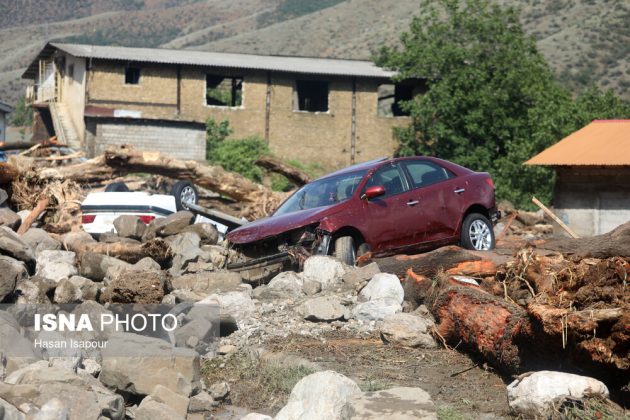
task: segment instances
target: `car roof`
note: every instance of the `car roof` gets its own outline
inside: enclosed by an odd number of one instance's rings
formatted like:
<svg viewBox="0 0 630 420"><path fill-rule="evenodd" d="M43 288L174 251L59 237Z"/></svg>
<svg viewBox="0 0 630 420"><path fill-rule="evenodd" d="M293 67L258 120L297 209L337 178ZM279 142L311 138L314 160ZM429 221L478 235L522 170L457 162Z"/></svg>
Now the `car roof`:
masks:
<svg viewBox="0 0 630 420"><path fill-rule="evenodd" d="M381 163L389 159L385 157L381 157L376 159L357 164L349 166L331 173L319 178L320 179L324 179L330 177L362 170L372 169L372 168L377 166Z"/></svg>

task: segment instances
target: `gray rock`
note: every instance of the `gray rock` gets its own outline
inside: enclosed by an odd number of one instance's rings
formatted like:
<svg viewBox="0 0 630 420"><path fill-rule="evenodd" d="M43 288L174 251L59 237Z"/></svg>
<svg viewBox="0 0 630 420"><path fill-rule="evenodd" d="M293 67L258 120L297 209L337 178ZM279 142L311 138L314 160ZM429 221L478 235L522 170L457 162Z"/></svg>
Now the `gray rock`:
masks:
<svg viewBox="0 0 630 420"><path fill-rule="evenodd" d="M166 237L180 233L187 227L193 223L195 217L194 214L188 211L180 211L163 218L159 218L155 219L150 223L149 228L145 237L150 236Z"/></svg>
<svg viewBox="0 0 630 420"><path fill-rule="evenodd" d="M291 271L282 272L277 275L268 283L267 287L263 288L254 295L259 299L297 299L304 296L302 289L304 281L301 275Z"/></svg>
<svg viewBox="0 0 630 420"><path fill-rule="evenodd" d="M0 207L0 226L5 226L15 231L18 229L22 222L20 216L9 208L7 207Z"/></svg>
<svg viewBox="0 0 630 420"><path fill-rule="evenodd" d="M437 415L435 406L429 394L420 388L402 387L397 387L389 389L373 392L368 392L361 394L350 396L342 411L341 418L345 420L379 420L383 419L400 420L437 420Z"/></svg>
<svg viewBox="0 0 630 420"><path fill-rule="evenodd" d="M181 232L192 232L197 234L200 238L202 245L216 245L218 241L219 235L217 230L212 224L208 223L196 223L185 227Z"/></svg>
<svg viewBox="0 0 630 420"><path fill-rule="evenodd" d="M25 420L25 416L19 409L8 402L0 398L0 419L7 420Z"/></svg>
<svg viewBox="0 0 630 420"><path fill-rule="evenodd" d="M15 290L17 283L28 278L28 272L24 263L22 262L6 256L0 256L0 302L2 301Z"/></svg>
<svg viewBox="0 0 630 420"><path fill-rule="evenodd" d="M219 402L215 401L212 397L208 392L203 391L198 394L191 397L189 403L189 407L188 409L189 413L203 413L211 411L213 407L219 406Z"/></svg>
<svg viewBox="0 0 630 420"><path fill-rule="evenodd" d="M53 281L57 283L61 280L78 274L75 262L76 253L75 252L55 250L44 250L39 253L37 259L37 269L36 274L44 279Z"/></svg>
<svg viewBox="0 0 630 420"><path fill-rule="evenodd" d="M299 307L299 311L304 318L310 321L323 321L328 322L343 318L346 311L346 309L340 302L338 298L332 296L328 297L319 297L307 300Z"/></svg>
<svg viewBox="0 0 630 420"><path fill-rule="evenodd" d="M364 321L381 321L387 316L401 312L403 306L394 299L387 298L371 301L365 302L357 304L352 310L352 318Z"/></svg>
<svg viewBox="0 0 630 420"><path fill-rule="evenodd" d="M35 255L33 249L26 243L14 232L9 228L1 225L0 230L0 253L24 262L29 270L30 271L35 268Z"/></svg>
<svg viewBox="0 0 630 420"><path fill-rule="evenodd" d="M162 385L157 384L149 396L155 401L166 405L178 415L184 418L186 417L188 411L189 399L182 395L176 393Z"/></svg>
<svg viewBox="0 0 630 420"><path fill-rule="evenodd" d="M100 288L99 284L92 281L84 277L78 276L74 276L68 279L61 280L56 287L54 295L54 302L59 304L80 303L86 300L97 300L99 294Z"/></svg>
<svg viewBox="0 0 630 420"><path fill-rule="evenodd" d="M324 290L340 285L344 275L350 268L335 258L328 256L316 255L308 258L304 263L303 274L305 278L318 281L320 282Z"/></svg>
<svg viewBox="0 0 630 420"><path fill-rule="evenodd" d="M201 258L205 261L211 262L215 267L223 267L227 258L229 251L224 247L216 245L202 245L201 247L202 253Z"/></svg>
<svg viewBox="0 0 630 420"><path fill-rule="evenodd" d="M115 333L110 336L107 348L103 350L103 357L102 370L99 378L103 384L109 387L136 395L147 395L151 393L156 385L160 384L174 392L187 397L196 392L200 387L199 377L200 371L199 355L193 350L182 348L172 348L170 343L163 340L126 333Z"/></svg>
<svg viewBox="0 0 630 420"><path fill-rule="evenodd" d="M120 236L115 233L111 232L103 232L98 237L98 241L102 243L127 243L140 244L141 242L135 239Z"/></svg>
<svg viewBox="0 0 630 420"><path fill-rule="evenodd" d="M240 274L234 272L222 271L216 271L214 272L207 272L192 274L188 274L173 278L172 283L173 289L184 289L207 295L213 293L219 293L223 291L228 291L233 290L242 284L242 280Z"/></svg>
<svg viewBox="0 0 630 420"><path fill-rule="evenodd" d="M176 347L189 347L196 348L201 342L206 343L206 348L213 335L213 324L210 320L199 317L188 322L174 331L175 343ZM197 339L193 342L196 344L189 346L189 339L193 337Z"/></svg>
<svg viewBox="0 0 630 420"><path fill-rule="evenodd" d="M226 399L230 391L230 388L227 382L218 382L211 385L208 390L211 396L214 400L221 401Z"/></svg>
<svg viewBox="0 0 630 420"><path fill-rule="evenodd" d="M50 236L47 232L42 229L36 228L31 228L21 236L22 240L30 246L34 251L37 257L41 251L48 250L57 250L61 249L61 243Z"/></svg>
<svg viewBox="0 0 630 420"><path fill-rule="evenodd" d="M144 257L133 265L132 270L143 271L159 271L161 268L160 264L156 262L156 261L149 257Z"/></svg>
<svg viewBox="0 0 630 420"><path fill-rule="evenodd" d="M250 413L246 415L247 416L241 418L241 420L273 420L273 418L267 415L262 414L258 413Z"/></svg>
<svg viewBox="0 0 630 420"><path fill-rule="evenodd" d="M138 239L142 238L146 231L148 227L137 216L131 215L122 215L117 218L113 222L116 232L120 237L127 238Z"/></svg>
<svg viewBox="0 0 630 420"><path fill-rule="evenodd" d="M167 238L166 240L173 252L172 267L170 271L172 275L181 275L189 262L197 261L202 252L200 248L200 237L195 233L191 232L187 232L174 235Z"/></svg>
<svg viewBox="0 0 630 420"><path fill-rule="evenodd" d="M101 282L106 276L109 270L110 276L126 270L130 270L132 265L116 258L100 254L89 252L85 252L80 256L79 267L79 274L94 281Z"/></svg>
<svg viewBox="0 0 630 420"><path fill-rule="evenodd" d="M290 420L302 418L329 420L340 419L341 413L348 400L351 396L360 394L361 390L355 382L345 376L333 371L323 371L306 376L297 383L291 393L287 405L276 415L275 420Z"/></svg>
<svg viewBox="0 0 630 420"><path fill-rule="evenodd" d="M430 332L434 324L431 318L424 318L416 315L405 313L397 313L385 317L380 327L381 336L384 341L410 347L435 348L437 345Z"/></svg>
<svg viewBox="0 0 630 420"><path fill-rule="evenodd" d="M307 296L311 296L321 292L322 288L321 283L317 281L308 279L306 280L305 280L303 285L302 290Z"/></svg>
<svg viewBox="0 0 630 420"><path fill-rule="evenodd" d="M374 275L365 288L362 289L359 295L359 298L365 301L372 301L386 298L390 298L402 304L404 297L404 291L398 277L392 274L384 273L381 273Z"/></svg>
<svg viewBox="0 0 630 420"><path fill-rule="evenodd" d="M198 302L197 305L218 305L221 314L231 317L238 324L242 324L255 310L255 305L251 298L252 290L251 286L247 284L241 284L236 290L220 293L215 293Z"/></svg>
<svg viewBox="0 0 630 420"><path fill-rule="evenodd" d="M6 190L0 188L0 206L5 204L7 202L8 198L8 194L6 191Z"/></svg>
<svg viewBox="0 0 630 420"><path fill-rule="evenodd" d="M35 303L50 303L47 293L55 287L57 283L44 281L40 278L34 277L27 280L23 280L18 282L15 289L16 295L17 296L16 303L20 304Z"/></svg>
<svg viewBox="0 0 630 420"><path fill-rule="evenodd" d="M35 362L38 359L33 350L33 342L20 335L20 327L16 320L11 314L6 311L0 311L0 351L7 360L6 367L0 362L0 383L5 376L25 366Z"/></svg>
<svg viewBox="0 0 630 420"><path fill-rule="evenodd" d="M43 405L41 407L39 411L33 418L33 420L70 420L70 407L66 406L60 399L56 398L52 398Z"/></svg>
<svg viewBox="0 0 630 420"><path fill-rule="evenodd" d="M142 401L135 412L135 420L153 420L157 419L166 420L184 420L185 416L180 415L167 405L157 401L150 396L148 396L142 400Z"/></svg>
<svg viewBox="0 0 630 420"><path fill-rule="evenodd" d="M69 232L63 236L63 244L66 249L78 249L82 244L89 243L93 243L97 242L90 234L86 232L81 230L82 231Z"/></svg>
<svg viewBox="0 0 630 420"><path fill-rule="evenodd" d="M380 269L378 265L374 262L365 266L349 270L343 276L343 282L349 287L357 291L361 290L374 275L380 273Z"/></svg>

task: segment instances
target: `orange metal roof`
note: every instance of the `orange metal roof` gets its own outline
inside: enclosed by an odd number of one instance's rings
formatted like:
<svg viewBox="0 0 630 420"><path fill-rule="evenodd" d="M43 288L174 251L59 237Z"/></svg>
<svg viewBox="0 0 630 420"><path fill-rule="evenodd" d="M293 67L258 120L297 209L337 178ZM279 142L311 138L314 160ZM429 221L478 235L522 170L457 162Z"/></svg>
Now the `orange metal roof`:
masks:
<svg viewBox="0 0 630 420"><path fill-rule="evenodd" d="M598 166L602 165L621 166L630 165L630 119L622 120L596 120L579 130L566 137L524 163L527 165L579 166L584 165Z"/></svg>

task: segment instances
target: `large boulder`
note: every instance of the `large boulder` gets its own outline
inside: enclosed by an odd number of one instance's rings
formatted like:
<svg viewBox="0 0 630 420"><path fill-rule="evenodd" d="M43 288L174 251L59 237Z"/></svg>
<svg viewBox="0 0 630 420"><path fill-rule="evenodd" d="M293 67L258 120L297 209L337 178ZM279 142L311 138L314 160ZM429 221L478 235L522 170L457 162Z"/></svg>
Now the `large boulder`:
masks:
<svg viewBox="0 0 630 420"><path fill-rule="evenodd" d="M78 276L73 276L68 279L63 279L58 283L54 293L54 302L59 304L80 303L86 300L97 300L100 290L99 283L94 282L84 277Z"/></svg>
<svg viewBox="0 0 630 420"><path fill-rule="evenodd" d="M46 250L57 250L61 249L61 243L50 236L45 230L38 228L31 228L24 233L21 237L23 241L29 245L34 251L37 256L40 252Z"/></svg>
<svg viewBox="0 0 630 420"><path fill-rule="evenodd" d="M196 223L185 227L182 231L183 233L188 232L192 232L197 234L200 238L202 245L216 245L218 241L219 235L217 230L213 224L207 223Z"/></svg>
<svg viewBox="0 0 630 420"><path fill-rule="evenodd" d="M195 217L194 214L188 211L180 211L163 218L158 218L153 220L150 224L144 239L145 239L157 236L161 237L165 237L181 233L185 228L193 223Z"/></svg>
<svg viewBox="0 0 630 420"><path fill-rule="evenodd" d="M22 411L13 405L1 398L0 399L0 419L7 420L25 420L26 418Z"/></svg>
<svg viewBox="0 0 630 420"><path fill-rule="evenodd" d="M347 287L358 291L362 289L376 274L380 273L380 269L377 263L373 262L369 264L362 267L352 269L347 271L343 276L343 282Z"/></svg>
<svg viewBox="0 0 630 420"><path fill-rule="evenodd" d="M50 280L56 282L56 283L63 279L67 279L79 273L78 272L75 262L76 253L75 252L55 250L44 250L39 253L37 259L37 268L36 275L46 280Z"/></svg>
<svg viewBox="0 0 630 420"><path fill-rule="evenodd" d="M334 371L323 371L306 376L297 383L291 393L287 405L281 409L275 418L277 420L307 419L312 420L330 420L341 419L342 410L351 396L362 394L359 386L352 380Z"/></svg>
<svg viewBox="0 0 630 420"><path fill-rule="evenodd" d="M400 420L437 420L437 416L435 406L429 394L420 388L402 387L399 387L375 392L368 392L350 396L342 411L341 418L345 420L379 420L383 419Z"/></svg>
<svg viewBox="0 0 630 420"><path fill-rule="evenodd" d="M2 373L9 374L14 371L35 362L38 358L34 352L33 347L33 342L25 338L20 332L21 327L13 316L6 311L0 311L0 351L6 359L6 365L0 364L0 377L3 377Z"/></svg>
<svg viewBox="0 0 630 420"><path fill-rule="evenodd" d="M0 226L0 254L6 255L18 260L24 262L29 270L34 270L36 261L33 249L14 232L9 228L5 226Z"/></svg>
<svg viewBox="0 0 630 420"><path fill-rule="evenodd" d="M134 420L153 420L157 419L166 420L186 420L186 415L182 416L166 404L163 403L150 396L144 398L135 412Z"/></svg>
<svg viewBox="0 0 630 420"><path fill-rule="evenodd" d="M387 316L402 311L402 303L404 299L404 291L399 279L394 274L380 273L373 276L369 283L360 291L359 298L362 302L356 305L352 312L352 316L358 320L369 321L381 321Z"/></svg>
<svg viewBox="0 0 630 420"><path fill-rule="evenodd" d="M310 257L304 262L303 273L304 277L310 279L315 280L321 283L323 289L331 288L340 285L343 277L349 267L345 265L335 258L328 256L316 255Z"/></svg>
<svg viewBox="0 0 630 420"><path fill-rule="evenodd" d="M433 320L428 317L421 317L417 315L406 313L396 313L385 317L380 327L381 336L384 341L390 343L398 344L409 347L433 348L437 346L430 332L434 324Z"/></svg>
<svg viewBox="0 0 630 420"><path fill-rule="evenodd" d="M554 408L559 406L565 399L579 400L587 394L608 397L609 392L605 384L593 378L561 372L551 371L540 371L522 375L507 386L508 403L512 411L519 415L539 418L545 418L553 412Z"/></svg>
<svg viewBox="0 0 630 420"><path fill-rule="evenodd" d="M300 274L290 271L282 272L277 275L265 286L260 286L254 290L254 296L259 299L297 299L304 296L304 293L302 289L304 282L303 278Z"/></svg>
<svg viewBox="0 0 630 420"><path fill-rule="evenodd" d="M343 318L346 313L346 308L341 303L338 298L330 296L331 297L319 297L307 300L299 308L299 312L306 320L313 321L322 321L329 322Z"/></svg>
<svg viewBox="0 0 630 420"><path fill-rule="evenodd" d="M200 369L199 356L194 350L183 348L172 348L170 343L164 340L127 333L115 333L110 336L107 348L102 351L103 357L102 370L99 378L104 385L134 395L148 395L154 390L155 386L159 384L178 394L188 397L197 391L200 387Z"/></svg>
<svg viewBox="0 0 630 420"><path fill-rule="evenodd" d="M173 289L184 289L206 295L217 292L233 290L236 287L243 283L241 277L238 273L223 271L217 271L213 272L207 272L192 274L188 274L173 278L171 282Z"/></svg>
<svg viewBox="0 0 630 420"><path fill-rule="evenodd" d="M48 361L40 361L14 372L5 379L6 384L0 384L0 397L17 406L26 403L33 403L40 407L55 397L62 401L70 414L69 419L99 418L100 414L106 414L110 419L122 420L124 416L124 401L122 397L117 395L100 384L98 380L88 375L79 375L68 369L64 369L48 365Z"/></svg>
<svg viewBox="0 0 630 420"><path fill-rule="evenodd" d="M221 315L223 321L226 317L232 319L239 325L243 323L255 310L255 305L251 298L252 290L251 286L247 284L243 284L234 290L220 293L215 293L196 303L196 305L218 305Z"/></svg>
<svg viewBox="0 0 630 420"><path fill-rule="evenodd" d="M113 223L116 230L117 235L124 238L141 239L145 233L147 229L147 225L139 219L141 218L134 215L122 215L115 219Z"/></svg>
<svg viewBox="0 0 630 420"><path fill-rule="evenodd" d="M107 285L100 298L101 302L122 303L139 303L143 304L160 303L163 297L168 294L171 288L170 280L164 272L158 271L142 271L128 270L121 273Z"/></svg>
<svg viewBox="0 0 630 420"><path fill-rule="evenodd" d="M184 419L187 415L189 403L189 398L174 392L168 388L160 384L157 384L149 396L153 400L166 405L178 415Z"/></svg>
<svg viewBox="0 0 630 420"><path fill-rule="evenodd" d="M187 232L174 235L167 238L166 240L173 254L172 265L170 271L172 275L180 275L185 269L188 263L196 261L202 253L200 246L200 237L195 233L191 232Z"/></svg>
<svg viewBox="0 0 630 420"><path fill-rule="evenodd" d="M103 281L108 276L114 276L122 271L131 269L132 265L119 259L105 255L91 252L85 252L81 254L79 263L80 269L79 274L82 276L98 282Z"/></svg>
<svg viewBox="0 0 630 420"><path fill-rule="evenodd" d="M20 216L9 208L7 207L0 207L0 226L5 226L15 231L18 229L22 222Z"/></svg>
<svg viewBox="0 0 630 420"><path fill-rule="evenodd" d="M14 291L18 282L25 280L29 277L27 269L24 263L7 256L0 256L0 302L1 302Z"/></svg>

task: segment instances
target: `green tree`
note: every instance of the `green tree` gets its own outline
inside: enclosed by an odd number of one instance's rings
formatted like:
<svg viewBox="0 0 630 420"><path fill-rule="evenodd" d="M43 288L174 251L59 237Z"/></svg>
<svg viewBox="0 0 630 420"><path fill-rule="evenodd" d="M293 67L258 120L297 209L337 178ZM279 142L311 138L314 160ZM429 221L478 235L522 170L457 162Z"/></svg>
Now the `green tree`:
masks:
<svg viewBox="0 0 630 420"><path fill-rule="evenodd" d="M11 115L11 119L10 124L17 127L22 127L31 126L33 122L33 111L31 107L26 104L25 96L23 94L19 99Z"/></svg>
<svg viewBox="0 0 630 420"><path fill-rule="evenodd" d="M558 85L544 57L538 52L534 39L525 34L514 9L504 9L486 0L423 0L421 7L422 13L412 21L409 31L401 35L401 48L383 48L375 58L376 64L399 71L397 79L424 79L428 91L403 105L411 114L412 123L395 131L399 144L398 155L426 154L445 158L476 170L489 171L495 180L499 199L507 199L522 207L530 207L529 199L534 194L547 201L551 198L553 175L551 169L522 166L523 162L592 119L593 115L612 117L624 112L624 103L608 94L592 91L574 102L569 92Z"/></svg>

